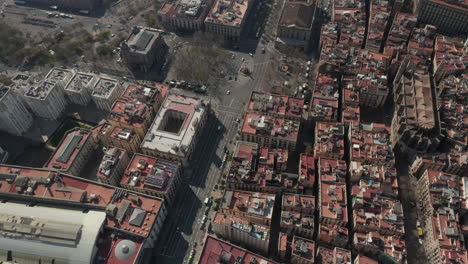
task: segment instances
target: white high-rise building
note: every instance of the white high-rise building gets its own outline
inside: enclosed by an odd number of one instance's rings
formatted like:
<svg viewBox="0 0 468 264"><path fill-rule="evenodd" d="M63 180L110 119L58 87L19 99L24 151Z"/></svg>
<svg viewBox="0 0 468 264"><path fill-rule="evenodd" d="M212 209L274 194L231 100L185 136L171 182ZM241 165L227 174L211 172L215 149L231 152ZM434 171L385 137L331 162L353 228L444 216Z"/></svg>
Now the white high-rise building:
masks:
<svg viewBox="0 0 468 264"><path fill-rule="evenodd" d="M74 74L74 72L70 70L54 67L49 72L46 76L45 79L47 81L56 83L57 86L61 89L65 89L65 88L68 83L72 78Z"/></svg>
<svg viewBox="0 0 468 264"><path fill-rule="evenodd" d="M90 94L97 80L96 76L92 74L77 72L68 83L65 88L65 92L68 97L70 102L75 104L86 105L91 101L91 96Z"/></svg>
<svg viewBox="0 0 468 264"><path fill-rule="evenodd" d="M29 87L24 95L27 102L34 114L40 117L51 119L56 119L60 117L66 106L66 101L63 90L54 82L42 81L37 84L34 84Z"/></svg>
<svg viewBox="0 0 468 264"><path fill-rule="evenodd" d="M104 77L100 77L92 89L91 93L91 97L94 102L98 108L105 110L110 110L115 100L117 100L123 92L123 88L117 80Z"/></svg>
<svg viewBox="0 0 468 264"><path fill-rule="evenodd" d="M33 123L33 119L31 115L27 109L20 96L14 92L12 88L0 84L0 129L14 135L21 135L29 129Z"/></svg>

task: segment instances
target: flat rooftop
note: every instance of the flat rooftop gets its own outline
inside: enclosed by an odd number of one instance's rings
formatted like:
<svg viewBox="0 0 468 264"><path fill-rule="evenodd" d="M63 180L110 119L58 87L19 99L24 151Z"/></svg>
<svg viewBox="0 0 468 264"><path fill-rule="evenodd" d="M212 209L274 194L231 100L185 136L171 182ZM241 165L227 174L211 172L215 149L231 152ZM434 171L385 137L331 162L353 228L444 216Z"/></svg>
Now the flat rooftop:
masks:
<svg viewBox="0 0 468 264"><path fill-rule="evenodd" d="M227 226L240 231L244 232L248 235L258 239L264 240L268 240L270 238L269 233L270 235L270 227L254 223L252 223L248 220L244 218L237 216L216 212L215 216L213 218L213 222L218 224Z"/></svg>
<svg viewBox="0 0 468 264"><path fill-rule="evenodd" d="M106 77L99 77L95 85L92 89L92 96L104 98L109 98L109 97L117 87L119 83L117 80L108 78Z"/></svg>
<svg viewBox="0 0 468 264"><path fill-rule="evenodd" d="M28 87L26 93L23 95L26 97L41 100L45 100L51 92L52 90L56 88L56 84L54 82L44 81L40 81L42 82L36 84L32 84Z"/></svg>
<svg viewBox="0 0 468 264"><path fill-rule="evenodd" d="M46 202L57 204L104 210L109 210L110 214L106 216L105 226L111 229L139 237L145 238L149 236L150 229L153 225L161 207L163 204L163 200L102 184L85 179L45 169L36 169L12 166L0 165L0 196L11 197L8 195L16 195L17 199L29 200L33 197L43 200Z"/></svg>
<svg viewBox="0 0 468 264"><path fill-rule="evenodd" d="M245 249L216 238L212 236L208 235L206 238L203 249L201 253L200 258L198 264L209 264L218 263L221 259L225 263L234 263L237 259L241 260L236 264L249 264L253 263L268 264L278 264L275 262L259 255L250 252Z"/></svg>
<svg viewBox="0 0 468 264"><path fill-rule="evenodd" d="M91 131L83 129L75 128L75 129L68 131L66 135L62 139L56 150L52 155L44 167L52 169L64 170L68 170L75 160L81 150L83 146L91 135Z"/></svg>
<svg viewBox="0 0 468 264"><path fill-rule="evenodd" d="M53 67L46 76L45 78L47 81L56 82L60 82L62 81L67 82L72 78L73 74L73 72L69 70L61 68Z"/></svg>
<svg viewBox="0 0 468 264"><path fill-rule="evenodd" d="M293 239L291 247L292 249L292 255L309 262L313 263L315 258L315 243L314 241L299 237L300 236L294 236Z"/></svg>
<svg viewBox="0 0 468 264"><path fill-rule="evenodd" d="M224 197L222 207L228 209L235 211L240 211L245 212L254 216L264 218L271 219L272 216L275 198L275 195L271 194L255 192L241 191L226 191Z"/></svg>
<svg viewBox="0 0 468 264"><path fill-rule="evenodd" d="M248 111L255 111L275 115L282 117L301 118L303 113L304 101L303 99L295 98L282 95L271 94L265 93L256 92L252 92L252 93L248 107Z"/></svg>
<svg viewBox="0 0 468 264"><path fill-rule="evenodd" d="M68 83L65 88L65 90L80 92L84 89L88 88L92 88L92 83L97 80L96 79L95 75L86 73L78 72L71 78L71 79Z"/></svg>
<svg viewBox="0 0 468 264"><path fill-rule="evenodd" d="M296 142L297 140L299 128L300 123L298 121L286 120L284 119L266 116L259 113L253 112L246 112L242 125L241 130L242 133L264 136L274 137L282 139Z"/></svg>
<svg viewBox="0 0 468 264"><path fill-rule="evenodd" d="M156 158L140 154L135 154L124 173L120 182L120 184L124 184L136 187L137 188L145 189L165 193L173 183L174 178L179 170L180 164L178 163L158 158Z"/></svg>
<svg viewBox="0 0 468 264"><path fill-rule="evenodd" d="M126 155L126 151L122 149L112 146L107 146L97 172L97 177L104 178L108 178L112 175L115 168L119 162L121 162L122 158Z"/></svg>
<svg viewBox="0 0 468 264"><path fill-rule="evenodd" d="M344 154L344 137L345 133L344 124L340 123L317 122L315 132L316 130L315 148L315 156L332 155L336 156L338 158L343 158Z"/></svg>
<svg viewBox="0 0 468 264"><path fill-rule="evenodd" d="M194 138L195 133L197 129L201 129L198 125L206 113L206 108L203 101L199 98L183 96L175 94L169 94L166 98L161 106L153 123L147 133L141 147L167 153L178 155L184 155Z"/></svg>
<svg viewBox="0 0 468 264"><path fill-rule="evenodd" d="M202 0L180 0L177 4L175 10L172 14L172 16L195 20L203 18L203 14L205 10L209 7L208 3Z"/></svg>
<svg viewBox="0 0 468 264"><path fill-rule="evenodd" d="M253 0L215 0L212 8L209 12L206 19L205 18L205 23L221 24L229 26L240 27L243 23L246 18L246 12L249 5L249 1Z"/></svg>

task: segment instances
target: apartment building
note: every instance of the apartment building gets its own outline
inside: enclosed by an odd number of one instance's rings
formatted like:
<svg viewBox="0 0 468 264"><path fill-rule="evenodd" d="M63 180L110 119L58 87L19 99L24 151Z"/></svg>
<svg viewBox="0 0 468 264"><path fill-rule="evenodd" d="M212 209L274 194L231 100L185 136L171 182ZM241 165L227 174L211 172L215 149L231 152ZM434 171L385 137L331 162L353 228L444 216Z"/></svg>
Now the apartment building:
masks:
<svg viewBox="0 0 468 264"><path fill-rule="evenodd" d="M388 56L394 57L398 55L399 52L406 50L411 33L413 29L417 23L417 17L414 15L403 13L398 12L395 16L385 43L384 49L383 53Z"/></svg>
<svg viewBox="0 0 468 264"><path fill-rule="evenodd" d="M468 19L468 8L467 4L460 1L427 0L422 0L419 4L418 17L418 22L433 25L437 27L439 32L443 34L456 35L466 35L468 32L468 26L466 22Z"/></svg>
<svg viewBox="0 0 468 264"><path fill-rule="evenodd" d="M141 142L142 140L140 136L132 129L124 128L119 126L115 127L109 124L105 123L105 124L100 125L96 128L99 132L98 133L98 138L100 142L104 145L111 145L125 150L130 153L135 153L139 151Z"/></svg>
<svg viewBox="0 0 468 264"><path fill-rule="evenodd" d="M344 144L344 127L342 123L335 123L317 122L315 127L314 154L315 157L321 157L335 159L342 159L344 156L345 147Z"/></svg>
<svg viewBox="0 0 468 264"><path fill-rule="evenodd" d="M377 53L381 51L383 47L383 42L385 31L386 33L387 24L390 20L390 17L392 9L389 2L385 0L372 1L372 2L369 6L369 13L368 30L366 42L366 49Z"/></svg>
<svg viewBox="0 0 468 264"><path fill-rule="evenodd" d="M353 47L359 48L363 48L364 43L365 39L366 23L366 6L365 1L361 0L343 1L345 0L336 0L331 2L331 20L338 24L339 32L339 43L347 44Z"/></svg>
<svg viewBox="0 0 468 264"><path fill-rule="evenodd" d="M97 174L97 178L98 182L109 184L114 186L118 186L123 173L130 161L129 155L127 151L113 146L107 146L103 148L104 155L98 168Z"/></svg>
<svg viewBox="0 0 468 264"><path fill-rule="evenodd" d="M250 222L246 219L242 217L216 212L214 216L211 224L213 232L222 238L247 248L264 253L265 254L268 252L270 240L270 227L268 226Z"/></svg>
<svg viewBox="0 0 468 264"><path fill-rule="evenodd" d="M228 191L227 189L224 193L220 208L222 214L223 213L246 218L249 222L270 226L272 217L275 200L275 195L271 194L255 192L241 191Z"/></svg>
<svg viewBox="0 0 468 264"><path fill-rule="evenodd" d="M55 83L57 87L61 89L62 90L64 90L69 81L70 81L75 74L74 70L69 70L61 68L54 67L49 71L44 80L50 82Z"/></svg>
<svg viewBox="0 0 468 264"><path fill-rule="evenodd" d="M63 90L59 85L54 82L44 81L39 82L31 84L27 90L24 95L25 100L29 106L29 107L35 115L47 119L58 119L64 111L67 104Z"/></svg>
<svg viewBox="0 0 468 264"><path fill-rule="evenodd" d="M201 31L204 27L204 22L207 14L212 5L212 1L210 0L205 1L201 0L181 0L174 3L165 3L158 12L158 14L162 19L162 20L170 25L171 29L178 31L188 31L186 32Z"/></svg>
<svg viewBox="0 0 468 264"><path fill-rule="evenodd" d="M267 258L251 252L243 248L234 245L214 237L215 236L208 235L205 239L203 244L203 248L200 254L199 264L211 264L214 262L220 261L226 263L236 262L237 261L241 264L259 263L264 264L277 264L279 263Z"/></svg>
<svg viewBox="0 0 468 264"><path fill-rule="evenodd" d="M306 188L309 189L313 189L314 185L315 185L316 179L315 173L316 171L315 164L315 160L316 160L313 156L303 153L300 154L299 165L299 170L298 174L299 178L299 188L302 189Z"/></svg>
<svg viewBox="0 0 468 264"><path fill-rule="evenodd" d="M289 120L302 121L304 118L304 110L306 106L303 99L295 98L283 95L264 93L253 91L251 95L249 103L247 107L247 111L257 112L271 117L285 119Z"/></svg>
<svg viewBox="0 0 468 264"><path fill-rule="evenodd" d="M156 87L129 85L119 99L114 102L107 120L112 126L118 126L130 129L134 129L137 134L142 138L144 137L154 118L156 112L159 108L163 99L161 94Z"/></svg>
<svg viewBox="0 0 468 264"><path fill-rule="evenodd" d="M349 239L349 232L347 228L343 226L336 224L330 224L332 225L320 223L317 230L317 242L321 245L325 245L329 247L338 247L343 248L347 247Z"/></svg>
<svg viewBox="0 0 468 264"><path fill-rule="evenodd" d="M163 60L167 50L167 46L159 30L143 27L134 26L129 36L120 46L121 50L120 54L123 62L133 69L143 72L148 72L154 64Z"/></svg>
<svg viewBox="0 0 468 264"><path fill-rule="evenodd" d="M240 130L241 140L257 143L261 146L266 146L272 148L279 148L286 149L291 152L295 150L300 123L296 121L270 117L254 112L246 112Z"/></svg>
<svg viewBox="0 0 468 264"><path fill-rule="evenodd" d="M390 128L384 124L376 123L366 124L362 123L357 127L350 127L348 133L350 160L353 161L358 161L365 165L372 164L381 165L387 167L393 167L395 163L394 155L390 139Z"/></svg>
<svg viewBox="0 0 468 264"><path fill-rule="evenodd" d="M468 60L468 54L465 47L466 39L458 38L452 38L445 36L437 36L434 46L434 54L432 59L435 82L438 83L443 79L451 75L455 75L464 73L468 73L468 69L465 64Z"/></svg>
<svg viewBox="0 0 468 264"><path fill-rule="evenodd" d="M310 112L310 115L313 120L322 121L330 121L328 122L338 121L339 93L339 78L335 74L328 72L323 72L319 70L315 79L314 90L312 94L312 100Z"/></svg>
<svg viewBox="0 0 468 264"><path fill-rule="evenodd" d="M373 164L365 165L360 162L356 161L351 161L349 165L349 169L350 181L353 184L357 184L362 180L365 182L369 182L376 183L380 189L379 193L384 196L392 198L397 199L399 194L396 167L386 167L382 165L377 165Z"/></svg>
<svg viewBox="0 0 468 264"><path fill-rule="evenodd" d="M395 236L386 236L382 235L377 232L367 232L365 233L355 232L354 235L353 243L357 253L375 257L376 259L380 257L389 261L403 264L407 264L407 258L406 243L403 237ZM355 263L366 263L367 259L363 259L359 257L355 259ZM373 263L371 259L371 263Z"/></svg>
<svg viewBox="0 0 468 264"><path fill-rule="evenodd" d="M315 242L311 240L296 236L294 236L293 239L291 247L292 248L291 261L292 264L312 264L314 263L315 255Z"/></svg>
<svg viewBox="0 0 468 264"><path fill-rule="evenodd" d="M322 24L320 36L320 41L318 46L320 51L324 46L325 46L337 44L338 42L338 24L334 22L328 22L330 23L326 23Z"/></svg>
<svg viewBox="0 0 468 264"><path fill-rule="evenodd" d="M281 231L288 234L292 234L299 235L303 237L312 238L314 230L315 197L310 195L290 194L285 193L282 198L281 217L280 225Z"/></svg>
<svg viewBox="0 0 468 264"><path fill-rule="evenodd" d="M94 74L85 73L81 72L74 73L74 75L66 85L64 89L65 89L65 93L71 103L82 105L84 106L89 104L91 100L91 91L96 84L97 78Z"/></svg>
<svg viewBox="0 0 468 264"><path fill-rule="evenodd" d="M331 249L326 247L318 246L316 252L316 256L314 264L315 263L320 264L333 263L340 264L351 263L351 251L343 248L335 247Z"/></svg>
<svg viewBox="0 0 468 264"><path fill-rule="evenodd" d="M254 0L215 0L211 9L208 13L205 22L205 31L216 34L221 35L228 39L234 40L238 40L244 27L247 17L254 2Z"/></svg>
<svg viewBox="0 0 468 264"><path fill-rule="evenodd" d="M290 1L292 2L287 2L283 5L283 9L279 21L277 31L277 44L287 45L286 46L303 50L308 50L310 45L312 30L316 14L316 4L312 2Z"/></svg>
<svg viewBox="0 0 468 264"><path fill-rule="evenodd" d="M27 131L31 127L33 123L33 118L27 109L22 97L18 94L14 92L13 88L0 84L0 122L1 124L0 129L13 135L21 135Z"/></svg>
<svg viewBox="0 0 468 264"><path fill-rule="evenodd" d="M209 106L209 102L200 99L195 97L189 97L184 95L170 94L166 97L160 108L141 145L142 151L144 154L180 162L185 165L191 157L191 155L199 139L207 119Z"/></svg>
<svg viewBox="0 0 468 264"><path fill-rule="evenodd" d="M346 175L347 167L345 161L333 159L320 158L318 162L319 176L318 200L317 202L320 206L319 215L321 224L334 225L346 226L348 222L347 202L346 179Z"/></svg>
<svg viewBox="0 0 468 264"><path fill-rule="evenodd" d="M110 110L115 100L120 97L123 91L123 87L117 80L102 76L100 76L96 82L96 83L92 89L91 94L91 98L95 104L99 109L106 110Z"/></svg>
<svg viewBox="0 0 468 264"><path fill-rule="evenodd" d="M136 153L132 158L119 183L121 187L149 195L162 198L170 205L172 205L182 180L182 176L181 167L179 163Z"/></svg>
<svg viewBox="0 0 468 264"><path fill-rule="evenodd" d="M75 128L68 131L62 139L55 151L44 166L46 168L55 169L68 174L79 176L82 170L87 163L93 151L96 147L96 142L90 130L78 128Z"/></svg>

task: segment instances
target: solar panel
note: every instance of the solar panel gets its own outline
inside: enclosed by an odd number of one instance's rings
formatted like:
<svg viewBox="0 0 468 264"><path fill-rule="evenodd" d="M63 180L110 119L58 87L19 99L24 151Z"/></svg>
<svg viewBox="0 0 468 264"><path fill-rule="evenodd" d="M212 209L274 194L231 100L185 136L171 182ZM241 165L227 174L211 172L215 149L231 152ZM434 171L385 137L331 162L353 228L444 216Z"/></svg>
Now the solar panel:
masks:
<svg viewBox="0 0 468 264"><path fill-rule="evenodd" d="M69 160L76 147L77 147L79 143L83 137L84 136L75 134L67 141L65 146L60 153L57 159L57 161L65 163Z"/></svg>

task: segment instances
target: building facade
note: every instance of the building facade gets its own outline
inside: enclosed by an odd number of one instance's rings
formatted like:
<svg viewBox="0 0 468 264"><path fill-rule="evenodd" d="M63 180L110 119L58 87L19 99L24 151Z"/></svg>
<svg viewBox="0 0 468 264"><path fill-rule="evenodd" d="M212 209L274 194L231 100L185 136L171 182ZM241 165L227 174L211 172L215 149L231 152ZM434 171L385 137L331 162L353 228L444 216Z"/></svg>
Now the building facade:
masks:
<svg viewBox="0 0 468 264"><path fill-rule="evenodd" d="M11 88L0 84L0 122L1 124L0 129L13 135L21 135L27 131L31 127L33 123L33 119L22 100L22 97L14 92Z"/></svg>

